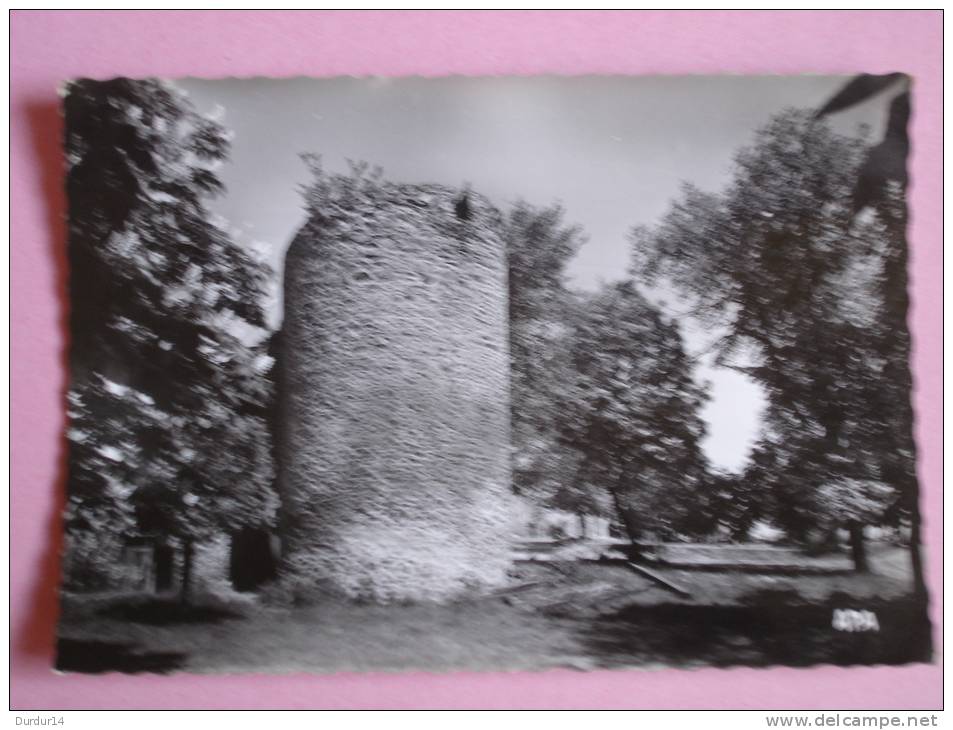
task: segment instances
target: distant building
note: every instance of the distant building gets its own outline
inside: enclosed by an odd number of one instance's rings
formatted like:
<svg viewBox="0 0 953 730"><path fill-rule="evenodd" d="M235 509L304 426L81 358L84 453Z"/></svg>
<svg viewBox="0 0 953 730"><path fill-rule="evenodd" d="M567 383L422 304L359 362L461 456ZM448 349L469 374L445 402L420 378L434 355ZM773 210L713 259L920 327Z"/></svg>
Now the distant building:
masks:
<svg viewBox="0 0 953 730"><path fill-rule="evenodd" d="M539 506L525 499L517 499L517 537L526 540L580 539L607 540L611 538L610 529L611 522L608 518L591 515L583 515L563 510Z"/></svg>

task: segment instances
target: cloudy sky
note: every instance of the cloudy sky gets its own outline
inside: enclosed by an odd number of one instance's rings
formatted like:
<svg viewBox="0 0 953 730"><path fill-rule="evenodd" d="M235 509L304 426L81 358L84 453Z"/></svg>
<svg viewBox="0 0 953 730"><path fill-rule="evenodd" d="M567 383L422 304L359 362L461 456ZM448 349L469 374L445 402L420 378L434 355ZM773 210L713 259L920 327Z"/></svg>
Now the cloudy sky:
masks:
<svg viewBox="0 0 953 730"><path fill-rule="evenodd" d="M285 250L304 218L298 186L309 181L299 153L320 153L328 170L346 172L348 158L382 166L388 180L469 185L504 208L518 198L539 206L561 201L569 222L581 224L590 240L568 267L571 285L586 289L623 277L628 264L627 232L635 225L657 222L684 180L713 191L728 182L733 154L775 113L789 106L817 108L846 81L846 77L814 76L778 77L545 77L366 79L239 79L178 81L200 111L222 115L222 122L235 133L230 161L220 171L229 192L214 206L237 230L240 241L265 248L279 273ZM712 400L704 414L710 426L705 451L715 465L732 471L742 467L758 428L762 398L759 389L742 375L703 364L695 375L711 383ZM863 122L879 135L887 107L883 96L836 116L834 123L840 132L853 132ZM703 335L687 327L689 350L703 347ZM280 321L280 302L274 303L273 322Z"/></svg>

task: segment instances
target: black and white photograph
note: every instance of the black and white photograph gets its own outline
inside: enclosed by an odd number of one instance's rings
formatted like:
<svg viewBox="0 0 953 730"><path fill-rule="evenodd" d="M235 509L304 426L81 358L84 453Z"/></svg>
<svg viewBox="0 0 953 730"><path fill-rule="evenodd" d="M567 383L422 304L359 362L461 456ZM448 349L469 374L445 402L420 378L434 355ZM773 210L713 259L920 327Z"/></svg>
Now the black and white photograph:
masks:
<svg viewBox="0 0 953 730"><path fill-rule="evenodd" d="M56 669L61 672L254 673L897 665L932 661L911 394L906 189L915 78L899 72L879 75L74 79L61 87L68 219L69 318L68 455Z"/></svg>

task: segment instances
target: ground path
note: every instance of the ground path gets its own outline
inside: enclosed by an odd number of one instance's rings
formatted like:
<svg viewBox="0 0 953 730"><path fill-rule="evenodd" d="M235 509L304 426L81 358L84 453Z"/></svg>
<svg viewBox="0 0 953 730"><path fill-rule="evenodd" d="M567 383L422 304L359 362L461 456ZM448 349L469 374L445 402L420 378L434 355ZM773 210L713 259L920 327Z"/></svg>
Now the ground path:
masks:
<svg viewBox="0 0 953 730"><path fill-rule="evenodd" d="M923 647L916 640L919 613L909 598L909 561L905 551L884 547L872 551L873 573L799 576L662 569L663 574L691 589L691 597L680 597L622 565L590 563L518 564L514 584L527 584L525 590L446 605L360 605L329 600L314 606L279 608L250 599L180 611L147 603L86 598L66 600L61 635L66 641L66 668L222 672L445 670L479 670L728 664L901 663L923 655ZM867 609L877 611L882 630L877 634L842 634L831 630L832 608ZM89 667L90 657L104 656L100 666Z"/></svg>

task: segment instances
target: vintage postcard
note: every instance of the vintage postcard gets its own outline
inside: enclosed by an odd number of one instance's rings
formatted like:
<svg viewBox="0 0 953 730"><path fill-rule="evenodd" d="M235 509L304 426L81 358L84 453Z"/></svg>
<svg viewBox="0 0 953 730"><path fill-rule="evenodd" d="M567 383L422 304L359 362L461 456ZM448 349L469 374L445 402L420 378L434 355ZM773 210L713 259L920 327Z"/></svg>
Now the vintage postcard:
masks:
<svg viewBox="0 0 953 730"><path fill-rule="evenodd" d="M906 189L912 78L896 73L878 76L160 79L73 80L63 87L70 280L69 469L57 666L63 672L286 672L903 664L932 658L921 548L909 358Z"/></svg>

